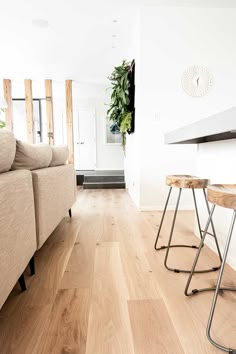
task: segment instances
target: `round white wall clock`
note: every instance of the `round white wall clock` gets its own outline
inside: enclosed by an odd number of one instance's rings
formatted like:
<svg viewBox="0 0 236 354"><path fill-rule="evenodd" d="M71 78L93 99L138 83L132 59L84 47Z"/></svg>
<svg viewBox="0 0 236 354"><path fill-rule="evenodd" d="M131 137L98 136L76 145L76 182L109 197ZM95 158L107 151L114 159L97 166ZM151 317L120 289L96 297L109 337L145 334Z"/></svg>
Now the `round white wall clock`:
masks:
<svg viewBox="0 0 236 354"><path fill-rule="evenodd" d="M209 90L213 83L213 79L207 67L201 66L191 66L183 73L182 80L182 86L185 92L189 95L195 97L201 97L207 94Z"/></svg>

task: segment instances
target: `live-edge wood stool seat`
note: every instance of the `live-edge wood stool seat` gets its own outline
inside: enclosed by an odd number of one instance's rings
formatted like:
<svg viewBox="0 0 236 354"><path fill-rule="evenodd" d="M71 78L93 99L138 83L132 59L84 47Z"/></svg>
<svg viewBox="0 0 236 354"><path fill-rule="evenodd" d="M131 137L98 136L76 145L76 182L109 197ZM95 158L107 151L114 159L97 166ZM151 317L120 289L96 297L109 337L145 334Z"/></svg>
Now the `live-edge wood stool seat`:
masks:
<svg viewBox="0 0 236 354"><path fill-rule="evenodd" d="M154 247L156 251L166 250L164 262L164 266L169 270L178 273L182 272L185 273L189 273L192 271L189 269L180 269L177 267L175 268L168 266L168 259L169 253L171 248L189 248L198 249L198 246L194 245L180 244L172 244L172 240L174 232L175 224L182 192L183 189L190 190L192 191L195 209L200 238L202 238L203 231L201 227L198 209L196 197L195 192L196 189L201 189L203 192L207 210L208 214L210 214L210 210L206 195L206 190L209 180L200 178L190 175L168 175L166 178L166 184L169 188L169 192L167 198L163 212L159 228L157 234L155 242ZM179 192L177 200L172 223L169 238L167 245L158 247L158 243L163 223L168 205L171 194L173 188L178 188ZM211 220L212 232L214 233L208 233L214 238L218 252L220 261L220 263L222 259L218 242L216 235L214 226ZM214 271L218 270L221 266L217 266L209 269L200 270L196 270L195 273L202 273Z"/></svg>
<svg viewBox="0 0 236 354"><path fill-rule="evenodd" d="M213 204L226 208L236 210L236 184L214 184L216 185L211 185L207 187L208 194L207 192L208 201L209 201Z"/></svg>
<svg viewBox="0 0 236 354"><path fill-rule="evenodd" d="M170 175L166 177L166 185L171 186L169 187L185 188L189 188L200 189L207 188L209 181L208 179L202 179L195 176L187 175Z"/></svg>
<svg viewBox="0 0 236 354"><path fill-rule="evenodd" d="M213 205L207 221L205 229L193 264L192 269L187 282L185 290L185 295L188 296L197 294L203 292L213 290L215 291L213 300L208 321L206 334L210 342L216 347L227 353L236 354L236 349L232 349L224 346L218 343L212 339L211 333L211 329L215 311L218 296L220 291L236 291L236 288L225 287L221 287L221 283L225 265L230 244L233 232L236 219L236 184L217 184L213 185L209 185L207 188L207 198ZM233 214L231 222L226 240L224 252L216 286L216 287L198 289L194 289L189 292L189 288L200 254L200 250L204 243L206 236L208 232L208 228L212 221L214 211L216 206L218 206L229 209L233 209Z"/></svg>

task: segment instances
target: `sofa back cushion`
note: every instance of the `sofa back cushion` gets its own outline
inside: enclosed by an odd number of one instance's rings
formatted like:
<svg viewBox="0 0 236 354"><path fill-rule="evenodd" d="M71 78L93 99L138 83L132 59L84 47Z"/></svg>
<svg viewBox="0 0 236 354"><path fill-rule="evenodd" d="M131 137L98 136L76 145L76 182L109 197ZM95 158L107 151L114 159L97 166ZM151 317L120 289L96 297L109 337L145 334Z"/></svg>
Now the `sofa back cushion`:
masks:
<svg viewBox="0 0 236 354"><path fill-rule="evenodd" d="M10 170L12 164L15 156L16 150L16 141L13 134L9 131L4 129L0 129L0 173L2 173Z"/></svg>
<svg viewBox="0 0 236 354"><path fill-rule="evenodd" d="M17 140L16 143L16 153L14 161L12 166L12 170L26 169L31 170L39 169L48 167L52 159L52 150L49 144L30 144Z"/></svg>
<svg viewBox="0 0 236 354"><path fill-rule="evenodd" d="M51 146L52 150L52 158L51 162L49 166L52 167L63 165L65 165L67 161L69 155L69 151L68 146L64 145L60 146Z"/></svg>

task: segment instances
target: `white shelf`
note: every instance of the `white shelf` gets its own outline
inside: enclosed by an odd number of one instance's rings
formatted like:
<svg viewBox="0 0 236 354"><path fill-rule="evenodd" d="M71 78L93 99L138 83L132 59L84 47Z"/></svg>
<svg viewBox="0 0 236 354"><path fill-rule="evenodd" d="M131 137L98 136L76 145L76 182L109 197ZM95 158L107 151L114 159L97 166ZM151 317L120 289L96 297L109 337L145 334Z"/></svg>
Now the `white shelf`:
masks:
<svg viewBox="0 0 236 354"><path fill-rule="evenodd" d="M215 141L231 139L236 139L236 107L232 107L232 108L196 122L178 129L169 132L165 134L165 144L196 144Z"/></svg>

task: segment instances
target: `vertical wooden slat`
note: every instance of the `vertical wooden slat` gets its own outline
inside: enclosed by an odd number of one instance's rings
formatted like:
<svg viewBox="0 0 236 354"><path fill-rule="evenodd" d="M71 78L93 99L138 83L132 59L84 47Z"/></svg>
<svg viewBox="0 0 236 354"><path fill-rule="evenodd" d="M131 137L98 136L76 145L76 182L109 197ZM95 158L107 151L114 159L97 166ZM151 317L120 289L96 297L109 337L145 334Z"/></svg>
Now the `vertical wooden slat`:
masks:
<svg viewBox="0 0 236 354"><path fill-rule="evenodd" d="M52 84L52 80L45 80L45 85L46 103L47 120L47 124L48 140L49 144L52 145L54 144L54 129L53 110L53 103Z"/></svg>
<svg viewBox="0 0 236 354"><path fill-rule="evenodd" d="M33 103L32 84L32 80L27 79L26 81L25 79L25 95L26 113L27 133L27 139L29 143L34 143L34 128L33 109Z"/></svg>
<svg viewBox="0 0 236 354"><path fill-rule="evenodd" d="M69 149L69 158L68 160L69 164L74 164L74 147L73 128L73 114L72 95L72 80L66 80L66 105L67 125L67 142Z"/></svg>
<svg viewBox="0 0 236 354"><path fill-rule="evenodd" d="M3 87L5 99L7 103L7 107L5 110L6 124L6 128L11 131L13 131L13 124L12 105L12 95L11 80L7 79L4 79L3 82Z"/></svg>

